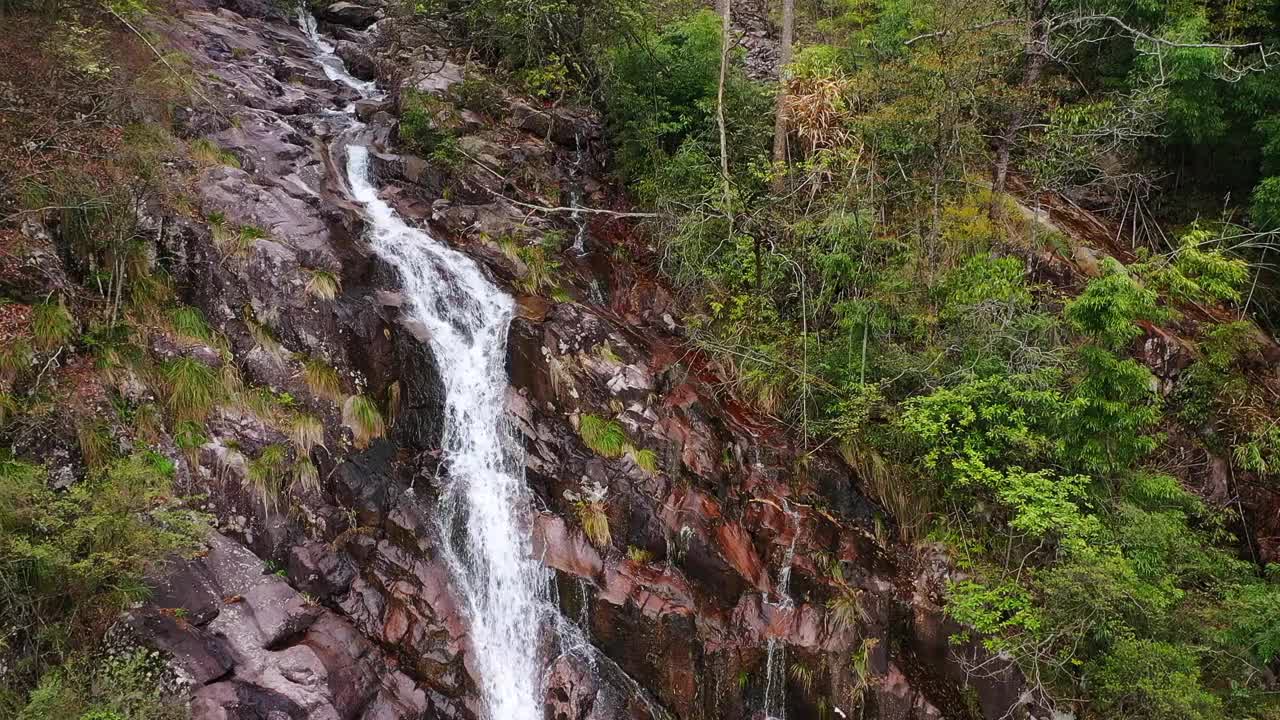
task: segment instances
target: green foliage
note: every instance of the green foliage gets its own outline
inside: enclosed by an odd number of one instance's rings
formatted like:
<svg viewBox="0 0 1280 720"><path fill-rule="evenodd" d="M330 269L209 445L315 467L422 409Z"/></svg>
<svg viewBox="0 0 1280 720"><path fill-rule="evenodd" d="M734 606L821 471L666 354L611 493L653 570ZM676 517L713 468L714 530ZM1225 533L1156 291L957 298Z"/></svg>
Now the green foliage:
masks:
<svg viewBox="0 0 1280 720"><path fill-rule="evenodd" d="M1251 212L1254 224L1264 231L1280 230L1280 176L1267 177L1258 185L1253 194Z"/></svg>
<svg viewBox="0 0 1280 720"><path fill-rule="evenodd" d="M461 106L488 117L498 117L505 106L502 88L495 82L473 71L469 70L464 80L450 87L450 91Z"/></svg>
<svg viewBox="0 0 1280 720"><path fill-rule="evenodd" d="M1205 230L1192 230L1182 237L1182 243L1170 259L1164 262L1158 260L1136 269L1157 289L1177 301L1207 304L1226 302L1239 302L1242 298L1241 289L1248 278L1248 265L1245 260L1228 256L1223 250L1210 247L1215 241L1213 235Z"/></svg>
<svg viewBox="0 0 1280 720"><path fill-rule="evenodd" d="M1109 473L1129 467L1156 448L1159 439L1149 434L1160 418L1159 400L1153 389L1153 378L1149 369L1130 359L1123 359L1102 348L1088 346L1080 350L1080 373L1076 379L1062 427L1063 438L1067 447L1067 457L1073 465L1089 471Z"/></svg>
<svg viewBox="0 0 1280 720"><path fill-rule="evenodd" d="M713 13L703 11L669 27L659 35L616 47L611 56L611 73L605 87L606 125L619 159L620 172L628 179L654 178L648 194L654 198L658 186L668 184L657 180L657 176L686 171L664 168L673 158L683 158L676 165L703 162L702 158L719 156L715 115L721 44L720 21ZM725 89L726 121L732 168L745 168L750 161L766 156L772 125L769 93L747 80L736 54ZM677 193L690 189L686 182L669 188ZM706 181L705 173L695 171L700 183Z"/></svg>
<svg viewBox="0 0 1280 720"><path fill-rule="evenodd" d="M101 634L119 611L145 596L144 573L171 555L194 550L203 532L203 520L173 497L170 485L174 467L170 460L152 453L140 453L116 460L62 494L48 489L44 468L0 455L0 583L6 590L0 597L0 616L8 619L0 637L16 664L10 666L5 682L29 682Z"/></svg>
<svg viewBox="0 0 1280 720"><path fill-rule="evenodd" d="M342 409L343 421L344 425L351 430L355 444L360 448L367 447L372 440L382 437L385 432L385 426L382 414L373 400L363 395L351 395L345 402Z"/></svg>
<svg viewBox="0 0 1280 720"><path fill-rule="evenodd" d="M1115 718L1186 718L1190 720L1204 720L1221 717L1221 700L1203 688L1198 655L1194 648L1149 640L1121 639L1107 655L1091 667L1100 716Z"/></svg>
<svg viewBox="0 0 1280 720"><path fill-rule="evenodd" d="M401 111L398 129L398 138L409 149L424 156L429 156L451 137L459 121L455 118L453 107L433 95L410 90L405 92L400 99Z"/></svg>
<svg viewBox="0 0 1280 720"><path fill-rule="evenodd" d="M614 420L607 420L598 416L584 413L580 416L578 431L580 436L587 447L597 454L607 458L619 457L625 453L627 445L626 435L619 423Z"/></svg>
<svg viewBox="0 0 1280 720"><path fill-rule="evenodd" d="M1064 316L1077 330L1098 341L1102 346L1112 350L1121 350L1142 333L1138 321L1155 321L1166 317L1167 313L1157 306L1157 293L1139 285L1117 261L1109 258L1103 262L1103 276L1091 281L1082 294L1072 300L1064 309Z"/></svg>
<svg viewBox="0 0 1280 720"><path fill-rule="evenodd" d="M76 325L60 296L57 301L46 301L33 306L31 323L32 337L35 347L41 350L52 350L68 342L74 334Z"/></svg>

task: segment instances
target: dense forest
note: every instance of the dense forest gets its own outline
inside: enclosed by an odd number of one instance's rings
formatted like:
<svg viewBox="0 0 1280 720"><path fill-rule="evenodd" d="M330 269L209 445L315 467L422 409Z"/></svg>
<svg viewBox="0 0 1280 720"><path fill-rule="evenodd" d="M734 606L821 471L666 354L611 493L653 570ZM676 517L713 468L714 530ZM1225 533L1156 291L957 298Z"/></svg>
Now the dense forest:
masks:
<svg viewBox="0 0 1280 720"><path fill-rule="evenodd" d="M869 504L867 532L904 569L945 557L941 602L956 646L972 643L986 660L964 668L975 679L1008 661L1020 674L1020 718L1280 720L1280 79L1280 1L1267 0L817 0L418 0L379 4L373 77L390 91L391 146L423 160L449 202L475 193L460 178L495 174L489 146L468 140L473 128L500 124L514 106L598 117L598 137L568 134L565 156L598 145L605 198L579 227L579 199L529 173L492 189L551 219L536 233L486 238L496 262L513 265L513 292L553 306L593 303L570 273L573 232L591 228L593 254L669 291L679 354L698 357L714 397L784 432L796 455L784 469L788 498L846 525L841 509L805 479L824 453L837 457ZM187 685L164 682L165 653L117 641L118 617L148 601L167 568L203 557L209 526L234 536L210 478L240 477L260 517L287 517L299 497L332 495L339 456L400 437L410 380L363 380L337 357L299 344L257 300L227 301L172 271L174 253L156 248L166 226L198 225L210 238L212 265L270 276L253 262L276 229L230 219L194 190L201 172L270 172L281 160L232 152L204 135L239 126L222 87L163 28L192 8L178 1L0 0L0 717L28 720L156 720L189 716ZM574 412L575 432L590 453L644 475L677 474L667 454L626 425L622 400ZM610 491L581 476L577 492L543 493L600 552L642 566L658 559L623 530ZM787 674L792 715L891 717L824 664L793 661ZM807 568L800 591L843 624L872 624L867 591L847 577L849 559L793 541ZM357 282L344 255L298 254L298 296L325 309ZM399 86L408 69L396 61L430 44L467 69L446 95ZM353 508L348 520L293 519L337 549L370 524ZM261 444L225 442L228 407L267 429ZM243 2L289 28L307 8ZM831 663L863 679L871 642ZM983 717L963 687L941 717ZM285 550L264 567L303 591ZM745 476L750 464L725 452L710 461ZM311 589L304 604L351 611ZM590 362L621 363L608 342ZM277 369L267 383L253 364L266 357ZM178 606L166 621L196 623Z"/></svg>

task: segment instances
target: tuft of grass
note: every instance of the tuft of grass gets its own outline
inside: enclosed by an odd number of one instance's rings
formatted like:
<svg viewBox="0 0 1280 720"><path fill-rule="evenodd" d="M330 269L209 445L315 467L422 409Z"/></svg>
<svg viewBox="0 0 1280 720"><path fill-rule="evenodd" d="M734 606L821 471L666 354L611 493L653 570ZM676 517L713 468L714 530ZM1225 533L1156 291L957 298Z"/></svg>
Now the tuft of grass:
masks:
<svg viewBox="0 0 1280 720"><path fill-rule="evenodd" d="M248 464L247 480L252 491L265 508L270 509L275 507L285 478L289 473L288 461L289 455L287 448L278 444L272 444L262 449L259 455Z"/></svg>
<svg viewBox="0 0 1280 720"><path fill-rule="evenodd" d="M0 392L0 429L7 425L9 419L17 414L19 408L17 402L12 395L6 392Z"/></svg>
<svg viewBox="0 0 1280 720"><path fill-rule="evenodd" d="M591 414L584 414L580 417L578 431L584 443L596 454L609 458L618 457L625 453L627 445L627 438L620 424L613 420L607 420Z"/></svg>
<svg viewBox="0 0 1280 720"><path fill-rule="evenodd" d="M363 395L351 395L344 404L342 411L344 425L352 431L355 445L360 448L367 447L371 441L383 436L385 432L385 424L381 413L373 400Z"/></svg>
<svg viewBox="0 0 1280 720"><path fill-rule="evenodd" d="M517 249L517 255L526 268L526 273L516 283L517 287L528 294L536 294L554 287L554 274L560 268L560 263L552 259L542 245L522 246Z"/></svg>
<svg viewBox="0 0 1280 720"><path fill-rule="evenodd" d="M45 351L52 350L66 343L74 334L75 324L61 297L56 301L46 301L33 306L31 319L32 337L37 348Z"/></svg>
<svg viewBox="0 0 1280 720"><path fill-rule="evenodd" d="M861 480L869 493L896 521L900 542L910 544L925 534L933 516L934 498L927 488L912 480L910 476L900 468L884 458L877 450L853 439L846 439L838 448L842 458Z"/></svg>
<svg viewBox="0 0 1280 720"><path fill-rule="evenodd" d="M161 370L169 392L169 408L178 421L203 421L207 414L224 396L224 389L219 376L215 370L191 358L178 358L165 364Z"/></svg>
<svg viewBox="0 0 1280 720"><path fill-rule="evenodd" d="M0 346L0 378L7 377L11 378L15 377L32 366L33 355L30 343L24 338L18 338Z"/></svg>
<svg viewBox="0 0 1280 720"><path fill-rule="evenodd" d="M312 297L324 301L330 301L336 298L341 290L341 280L337 275L329 271L321 269L312 269L305 289Z"/></svg>
<svg viewBox="0 0 1280 720"><path fill-rule="evenodd" d="M341 382L337 370L321 360L314 358L309 358L304 362L303 377L306 384L312 393L318 397L337 402L342 396Z"/></svg>
<svg viewBox="0 0 1280 720"><path fill-rule="evenodd" d="M587 537L596 547L605 548L611 543L611 534L605 504L598 502L581 502L576 505L576 509L579 520Z"/></svg>
<svg viewBox="0 0 1280 720"><path fill-rule="evenodd" d="M387 389L387 400L386 404L387 412L387 418L386 423L387 427L393 427L398 416L401 400L401 386L398 380L390 383Z"/></svg>
<svg viewBox="0 0 1280 720"><path fill-rule="evenodd" d="M637 466L647 473L654 474L658 471L657 455L652 449L636 449L631 454Z"/></svg>
<svg viewBox="0 0 1280 720"><path fill-rule="evenodd" d="M284 365L288 355L283 345L277 340L269 327L254 316L250 307L246 305L244 309L245 323L256 344L279 365Z"/></svg>
<svg viewBox="0 0 1280 720"><path fill-rule="evenodd" d="M291 425L291 438L294 444L298 449L300 455L309 456L312 450L317 446L324 447L324 428L321 420L313 415L305 414L294 415Z"/></svg>
<svg viewBox="0 0 1280 720"><path fill-rule="evenodd" d="M627 547L627 557L632 561L639 564L646 564L654 561L654 554L647 550L632 545Z"/></svg>
<svg viewBox="0 0 1280 720"><path fill-rule="evenodd" d="M844 628L853 628L858 626L860 622L867 622L869 617L862 603L862 591L845 585L827 604L828 609L837 625Z"/></svg>
<svg viewBox="0 0 1280 720"><path fill-rule="evenodd" d="M214 142L206 138L199 138L189 143L189 153L193 161L202 167L210 167L220 165L241 168L241 163L233 153L222 148Z"/></svg>
<svg viewBox="0 0 1280 720"><path fill-rule="evenodd" d="M170 325L175 333L185 338L208 343L212 338L212 332L200 310L189 306L180 306L170 311L169 316Z"/></svg>
<svg viewBox="0 0 1280 720"><path fill-rule="evenodd" d="M93 470L104 467L114 456L113 440L109 427L104 420L87 420L77 424L76 431L78 443L86 466Z"/></svg>
<svg viewBox="0 0 1280 720"><path fill-rule="evenodd" d="M309 492L319 491L320 487L320 482L318 469L309 459L304 457L297 460L293 465L291 471L296 485L301 487L304 491Z"/></svg>

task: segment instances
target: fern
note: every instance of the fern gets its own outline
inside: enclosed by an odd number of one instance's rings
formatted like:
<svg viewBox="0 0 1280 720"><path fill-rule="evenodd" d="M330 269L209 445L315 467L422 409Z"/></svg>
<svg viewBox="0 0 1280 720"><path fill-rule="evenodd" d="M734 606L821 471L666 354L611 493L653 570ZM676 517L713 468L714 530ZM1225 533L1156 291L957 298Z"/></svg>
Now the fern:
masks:
<svg viewBox="0 0 1280 720"><path fill-rule="evenodd" d="M803 690L806 695L811 694L813 688L816 682L816 674L814 670L808 666L799 662L792 662L788 669L788 673L792 680Z"/></svg>
<svg viewBox="0 0 1280 720"><path fill-rule="evenodd" d="M310 273L310 277L306 285L306 291L315 298L324 301L330 301L336 298L341 290L341 282L339 277L330 271L319 269L312 269Z"/></svg>
<svg viewBox="0 0 1280 720"><path fill-rule="evenodd" d="M382 437L385 432L385 425L382 415L373 400L363 395L353 395L348 398L344 404L342 413L344 425L352 431L354 441L357 447L362 448L367 447L372 440Z"/></svg>
<svg viewBox="0 0 1280 720"><path fill-rule="evenodd" d="M180 421L188 420L202 421L208 413L223 397L223 390L219 377L213 369L191 358L178 358L166 364L163 368L163 374L169 390L169 406L175 417Z"/></svg>
<svg viewBox="0 0 1280 720"><path fill-rule="evenodd" d="M48 301L34 305L31 322L32 336L36 347L41 350L52 350L66 343L73 336L75 324L63 301L60 297L56 302Z"/></svg>
<svg viewBox="0 0 1280 720"><path fill-rule="evenodd" d="M337 370L318 359L310 358L305 361L303 369L303 377L306 384L312 393L317 396L332 401L338 401L342 396L341 383Z"/></svg>
<svg viewBox="0 0 1280 720"><path fill-rule="evenodd" d="M614 420L607 420L591 414L584 414L580 417L578 430L583 441L593 452L604 457L619 457L626 451L627 441L626 435L620 425Z"/></svg>

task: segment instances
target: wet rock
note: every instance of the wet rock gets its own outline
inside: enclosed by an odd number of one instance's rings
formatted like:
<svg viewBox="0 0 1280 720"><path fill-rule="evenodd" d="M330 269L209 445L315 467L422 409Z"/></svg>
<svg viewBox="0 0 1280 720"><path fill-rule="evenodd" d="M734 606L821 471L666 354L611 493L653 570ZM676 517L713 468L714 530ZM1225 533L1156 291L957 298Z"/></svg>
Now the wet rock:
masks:
<svg viewBox="0 0 1280 720"><path fill-rule="evenodd" d="M596 138L599 134L598 125L585 116L560 109L544 110L537 109L527 104L516 102L511 108L511 120L517 126L539 137L545 138L567 148L575 148Z"/></svg>
<svg viewBox="0 0 1280 720"><path fill-rule="evenodd" d="M382 99L361 99L354 104L354 110L358 119L362 122L369 123L375 114L390 110L393 106L390 100Z"/></svg>
<svg viewBox="0 0 1280 720"><path fill-rule="evenodd" d="M416 61L409 69L401 86L402 92L406 89L443 98L447 96L450 89L456 84L463 81L465 77L465 69L447 60Z"/></svg>
<svg viewBox="0 0 1280 720"><path fill-rule="evenodd" d="M362 30L367 28L379 19L381 12L375 8L351 2L338 1L317 9L316 13L319 18L331 23L342 25Z"/></svg>
<svg viewBox="0 0 1280 720"><path fill-rule="evenodd" d="M373 59L359 44L346 40L339 40L335 46L335 53L344 63L349 73L359 79L369 81L377 79L378 72L376 63Z"/></svg>

